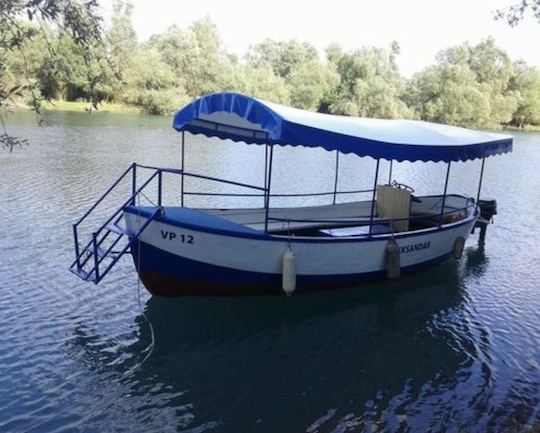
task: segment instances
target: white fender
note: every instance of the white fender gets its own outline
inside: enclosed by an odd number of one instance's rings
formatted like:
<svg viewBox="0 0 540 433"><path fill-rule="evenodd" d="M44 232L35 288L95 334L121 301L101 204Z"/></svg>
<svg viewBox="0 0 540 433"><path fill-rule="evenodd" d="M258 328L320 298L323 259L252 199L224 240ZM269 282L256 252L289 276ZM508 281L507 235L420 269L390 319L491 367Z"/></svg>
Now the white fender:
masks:
<svg viewBox="0 0 540 433"><path fill-rule="evenodd" d="M465 243L465 239L462 237L457 237L453 245L452 251L452 255L454 259L460 259L462 256L464 248Z"/></svg>
<svg viewBox="0 0 540 433"><path fill-rule="evenodd" d="M386 268L387 278L393 280L400 278L400 247L392 237L388 243L386 247Z"/></svg>
<svg viewBox="0 0 540 433"><path fill-rule="evenodd" d="M287 295L291 295L295 291L296 287L296 258L294 253L289 246L283 254L282 259L282 289Z"/></svg>

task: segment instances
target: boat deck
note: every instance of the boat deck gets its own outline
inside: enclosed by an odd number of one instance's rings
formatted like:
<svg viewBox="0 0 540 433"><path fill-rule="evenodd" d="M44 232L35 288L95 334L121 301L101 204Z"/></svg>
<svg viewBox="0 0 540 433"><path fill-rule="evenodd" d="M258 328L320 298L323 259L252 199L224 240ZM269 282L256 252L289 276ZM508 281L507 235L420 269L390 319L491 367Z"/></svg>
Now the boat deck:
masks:
<svg viewBox="0 0 540 433"><path fill-rule="evenodd" d="M273 233L286 232L310 229L369 225L372 206L372 200L355 202L343 203L332 205L311 206L288 208L270 208L269 213L268 232ZM265 208L250 208L238 209L196 209L199 211L238 224L257 230L265 230ZM424 196L415 198L411 204L411 218L422 220L428 227L441 214L443 196ZM447 195L445 202L445 212L449 212L466 207L468 199L462 196L454 195ZM374 205L374 224L383 219L377 216L377 209ZM379 226L378 231L383 230Z"/></svg>

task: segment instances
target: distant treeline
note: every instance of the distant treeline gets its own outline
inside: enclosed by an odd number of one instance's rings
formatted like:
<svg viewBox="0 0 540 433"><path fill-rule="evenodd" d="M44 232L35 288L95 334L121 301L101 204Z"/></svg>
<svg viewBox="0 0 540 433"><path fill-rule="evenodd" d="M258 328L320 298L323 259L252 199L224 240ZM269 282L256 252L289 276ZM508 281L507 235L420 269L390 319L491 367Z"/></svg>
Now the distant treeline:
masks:
<svg viewBox="0 0 540 433"><path fill-rule="evenodd" d="M520 60L514 61L489 38L476 45L464 44L442 50L437 56L435 64L407 79L400 74L396 61L401 51L396 41L388 48L365 47L346 52L337 44L330 44L323 59L312 45L297 40L283 41L267 40L251 48L244 58L240 59L225 50L215 25L207 18L195 22L186 29L174 26L142 43L138 42L131 20L133 8L130 2L114 1L114 9L110 27L104 36L104 42L90 63L69 34L52 28L26 41L21 50L8 52L0 76L0 80L12 86L21 81L32 82L31 86L25 86L25 97L33 100L37 94L45 99L82 100L101 100L135 105L152 114L169 114L190 100L210 92L239 92L263 99L310 110L356 116L386 118L413 118L472 127L497 128L509 126L524 127L540 124L540 71Z"/></svg>

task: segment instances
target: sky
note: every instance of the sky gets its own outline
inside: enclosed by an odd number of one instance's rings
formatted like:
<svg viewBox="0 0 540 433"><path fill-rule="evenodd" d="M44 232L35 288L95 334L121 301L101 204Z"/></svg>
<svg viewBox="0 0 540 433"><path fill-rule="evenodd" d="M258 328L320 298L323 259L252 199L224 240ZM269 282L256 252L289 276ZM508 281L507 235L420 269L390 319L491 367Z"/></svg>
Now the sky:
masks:
<svg viewBox="0 0 540 433"><path fill-rule="evenodd" d="M251 45L255 45L267 38L278 40L297 39L311 43L323 54L324 48L332 42L338 42L347 50L366 46L389 47L394 40L400 44L401 52L398 62L401 72L408 77L434 62L436 53L444 48L468 41L474 44L489 36L493 36L500 47L507 51L513 59L522 59L540 68L540 24L531 18L514 28L509 27L504 21L494 21L494 12L520 0L370 0L333 0L329 1L275 0L265 2L253 0L197 0L192 2L163 0L132 0L134 7L133 23L140 41L145 41L153 34L162 32L172 25L187 26L196 20L208 15L216 25L227 50L243 57ZM105 15L110 13L112 0L103 0L102 5Z"/></svg>

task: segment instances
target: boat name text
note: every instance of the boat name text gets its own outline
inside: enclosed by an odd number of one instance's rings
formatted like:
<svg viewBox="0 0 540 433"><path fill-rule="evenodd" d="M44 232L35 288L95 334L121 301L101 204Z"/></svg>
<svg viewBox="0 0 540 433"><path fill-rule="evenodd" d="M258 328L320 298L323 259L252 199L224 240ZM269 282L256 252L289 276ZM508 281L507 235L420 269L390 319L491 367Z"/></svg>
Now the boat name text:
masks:
<svg viewBox="0 0 540 433"><path fill-rule="evenodd" d="M171 241L178 238L179 239L181 243L185 243L192 244L194 243L194 237L191 235L187 235L183 234L177 235L177 233L170 231L160 230L162 238Z"/></svg>
<svg viewBox="0 0 540 433"><path fill-rule="evenodd" d="M425 241L427 242L416 243L418 244L412 244L400 247L400 253L402 254L406 254L412 252L420 251L421 250L430 248L430 241Z"/></svg>

